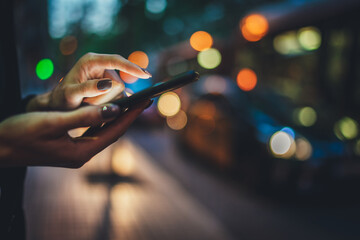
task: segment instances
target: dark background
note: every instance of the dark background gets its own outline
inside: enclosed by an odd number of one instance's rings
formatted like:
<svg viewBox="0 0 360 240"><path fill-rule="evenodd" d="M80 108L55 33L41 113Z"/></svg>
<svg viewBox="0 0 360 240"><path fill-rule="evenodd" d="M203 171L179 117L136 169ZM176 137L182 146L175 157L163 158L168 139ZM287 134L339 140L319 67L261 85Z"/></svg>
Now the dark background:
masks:
<svg viewBox="0 0 360 240"><path fill-rule="evenodd" d="M158 111L158 100L137 120L125 136L78 171L55 168L30 168L27 180L25 203L29 239L359 239L360 139L359 135L360 57L359 1L254 1L236 0L214 1L136 0L74 0L16 1L17 33L22 94L41 93L52 89L81 56L88 52L119 54L127 58L133 51L144 51L150 59L148 69L155 78L126 85L128 91L138 91L179 72L193 69L202 74L199 82L176 92L181 101L181 108L187 119L186 125L175 131L169 122L172 117L165 117ZM206 69L197 60L199 52L190 47L189 39L195 31L207 31L214 40L212 47L221 53L221 62L216 68ZM253 12L266 17L269 28L257 42L248 41L240 29L244 18ZM255 89L245 91L237 86L238 73L244 68L253 70L257 77ZM49 78L42 80L36 74L36 67L41 59L51 59L55 69ZM301 32L309 29L320 38L320 44L311 50L299 41ZM290 145L284 154L277 154L272 141L279 132L282 137L277 146ZM69 53L64 54L61 47L66 39ZM114 159L120 159L120 170L114 166Z"/></svg>

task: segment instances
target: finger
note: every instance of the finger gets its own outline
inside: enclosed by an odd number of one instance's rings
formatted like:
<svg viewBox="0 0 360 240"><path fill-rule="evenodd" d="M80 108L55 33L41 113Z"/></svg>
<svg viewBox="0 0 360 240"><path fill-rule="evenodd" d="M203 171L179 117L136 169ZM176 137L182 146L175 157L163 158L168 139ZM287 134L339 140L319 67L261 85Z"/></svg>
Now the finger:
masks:
<svg viewBox="0 0 360 240"><path fill-rule="evenodd" d="M63 113L57 113L62 115L61 116L56 123L62 130L67 131L75 128L93 126L98 126L104 123L112 120L119 115L120 111L118 106L113 104L107 104L103 106L91 106L83 107L77 110L69 112Z"/></svg>
<svg viewBox="0 0 360 240"><path fill-rule="evenodd" d="M113 54L102 54L90 53L85 55L83 60L81 62L86 65L87 64L89 65L86 69L89 75L96 75L101 72L103 73L105 69L117 69L121 71L125 72L139 78L148 78L152 76L148 71L129 61L123 57L119 55Z"/></svg>
<svg viewBox="0 0 360 240"><path fill-rule="evenodd" d="M103 77L106 78L113 79L111 80L116 81L120 83L124 84L119 75L115 70L109 69L105 69L104 72Z"/></svg>
<svg viewBox="0 0 360 240"><path fill-rule="evenodd" d="M118 118L112 122L92 136L95 139L92 141L83 141L78 143L88 150L94 155L102 150L112 143L116 141L119 137L123 135L128 128L133 122L143 111L152 102L149 100L145 101L130 109Z"/></svg>
<svg viewBox="0 0 360 240"><path fill-rule="evenodd" d="M97 105L105 103L117 98L117 97L121 95L125 88L125 86L123 82L118 75L115 70L105 70L104 73L104 78L108 78L112 80L112 86L111 91L107 92L106 93L106 94L99 95L95 97L87 98L83 99L83 101L94 105Z"/></svg>
<svg viewBox="0 0 360 240"><path fill-rule="evenodd" d="M72 102L76 102L79 103L86 97L95 97L110 92L113 87L113 81L110 79L101 79L97 80L89 80L82 83L69 85L68 88L68 93L67 93ZM119 85L118 82L117 85Z"/></svg>
<svg viewBox="0 0 360 240"><path fill-rule="evenodd" d="M115 81L111 82L113 83L111 90L106 92L106 94L99 95L94 97L86 98L83 99L83 102L85 102L89 103L93 105L98 105L109 102L114 99L115 99L120 95L121 95L124 90L124 86Z"/></svg>

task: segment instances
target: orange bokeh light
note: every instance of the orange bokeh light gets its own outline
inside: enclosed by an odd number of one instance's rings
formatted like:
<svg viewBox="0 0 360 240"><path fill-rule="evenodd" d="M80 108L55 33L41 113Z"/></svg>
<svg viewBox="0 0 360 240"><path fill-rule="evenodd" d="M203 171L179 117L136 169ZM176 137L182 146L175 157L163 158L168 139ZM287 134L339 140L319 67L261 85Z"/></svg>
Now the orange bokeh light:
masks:
<svg viewBox="0 0 360 240"><path fill-rule="evenodd" d="M128 58L129 61L134 63L143 68L147 68L149 63L149 59L146 53L141 51L136 51L132 53L131 53Z"/></svg>
<svg viewBox="0 0 360 240"><path fill-rule="evenodd" d="M268 31L269 27L269 25L267 20L263 15L257 14L252 14L250 15L249 15L244 18L243 19L240 24L240 28L243 36L246 40L253 42L257 41L264 37Z"/></svg>
<svg viewBox="0 0 360 240"><path fill-rule="evenodd" d="M237 76L237 84L241 90L242 89L244 91L250 91L254 89L257 83L257 78L256 73L252 70L247 68L243 68L245 69L240 70Z"/></svg>
<svg viewBox="0 0 360 240"><path fill-rule="evenodd" d="M192 48L198 51L202 51L207 49L211 47L213 43L213 39L211 35L208 33L204 31L198 31L194 33L193 33L190 39L190 44Z"/></svg>
<svg viewBox="0 0 360 240"><path fill-rule="evenodd" d="M78 46L78 42L76 37L72 36L67 36L60 40L59 48L62 54L65 55L70 55L74 53Z"/></svg>
<svg viewBox="0 0 360 240"><path fill-rule="evenodd" d="M136 51L132 53L131 53L128 58L129 61L136 64L142 68L147 68L149 63L149 59L146 53L142 51ZM138 78L130 74L124 72L120 72L120 76L123 81L127 83L133 83L137 81L138 79Z"/></svg>

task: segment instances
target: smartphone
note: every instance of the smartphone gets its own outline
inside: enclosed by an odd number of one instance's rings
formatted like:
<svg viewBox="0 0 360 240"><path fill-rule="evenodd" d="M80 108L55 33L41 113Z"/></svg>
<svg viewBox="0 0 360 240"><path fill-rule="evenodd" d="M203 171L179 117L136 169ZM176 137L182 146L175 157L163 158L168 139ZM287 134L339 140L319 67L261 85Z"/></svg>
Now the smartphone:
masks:
<svg viewBox="0 0 360 240"><path fill-rule="evenodd" d="M167 81L158 83L151 87L147 88L132 95L128 97L124 97L117 100L110 102L117 105L121 108L125 109L137 104L145 100L150 99L157 97L166 92L171 91L184 86L185 85L197 81L199 78L199 73L192 70L187 72L180 74L171 79Z"/></svg>
<svg viewBox="0 0 360 240"><path fill-rule="evenodd" d="M193 82L197 81L199 78L199 73L192 70L187 72L180 74L171 79L167 81L158 83L151 87L147 88L132 95L128 97L124 97L114 101L110 102L117 105L122 109L127 109L143 101L157 97L166 92L171 91ZM101 125L97 127L91 127L81 136L84 137L91 136L101 129Z"/></svg>

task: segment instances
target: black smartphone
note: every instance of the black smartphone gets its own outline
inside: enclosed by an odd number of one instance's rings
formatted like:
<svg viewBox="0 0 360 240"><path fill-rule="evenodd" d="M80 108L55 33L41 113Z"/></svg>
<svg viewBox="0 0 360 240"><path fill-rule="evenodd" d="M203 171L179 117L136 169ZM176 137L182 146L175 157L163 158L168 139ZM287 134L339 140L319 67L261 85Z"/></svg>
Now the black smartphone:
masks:
<svg viewBox="0 0 360 240"><path fill-rule="evenodd" d="M171 91L193 82L197 81L199 78L199 73L192 70L178 75L171 79L167 81L158 83L151 87L147 88L132 95L128 97L124 97L114 101L110 102L117 105L122 109L127 109L143 101L157 97L166 92ZM97 132L102 127L100 126L96 127L91 127L81 136L84 137L91 136Z"/></svg>
<svg viewBox="0 0 360 240"><path fill-rule="evenodd" d="M185 85L197 81L199 78L199 73L192 70L187 72L180 74L171 79L167 81L158 83L151 87L147 88L132 95L128 97L124 97L117 100L110 102L115 104L124 109L128 108L147 99L155 98L166 92L171 91L184 86Z"/></svg>

